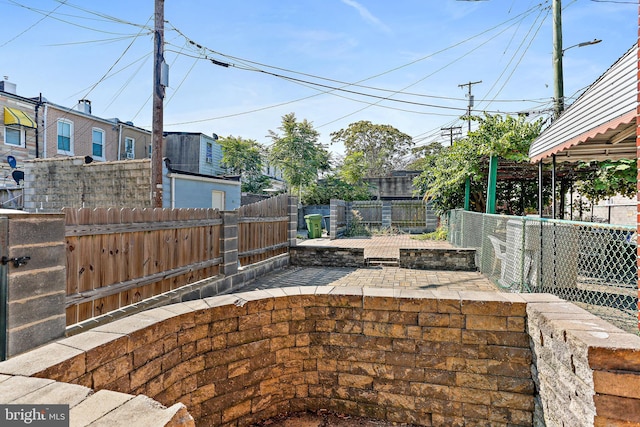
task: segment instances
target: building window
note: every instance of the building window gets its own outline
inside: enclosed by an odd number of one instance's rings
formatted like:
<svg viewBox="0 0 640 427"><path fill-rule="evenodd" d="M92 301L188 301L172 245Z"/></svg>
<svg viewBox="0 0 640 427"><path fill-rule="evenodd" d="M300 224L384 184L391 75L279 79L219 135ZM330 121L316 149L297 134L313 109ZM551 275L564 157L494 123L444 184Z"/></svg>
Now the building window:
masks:
<svg viewBox="0 0 640 427"><path fill-rule="evenodd" d="M213 162L213 143L209 142L207 142L206 145L206 151L205 162L208 164L212 164Z"/></svg>
<svg viewBox="0 0 640 427"><path fill-rule="evenodd" d="M66 120L62 119L57 121L57 144L58 152L62 154L73 155L73 122Z"/></svg>
<svg viewBox="0 0 640 427"><path fill-rule="evenodd" d="M132 138L126 137L125 140L125 155L126 159L135 159L135 140Z"/></svg>
<svg viewBox="0 0 640 427"><path fill-rule="evenodd" d="M104 137L105 133L102 129L94 128L92 130L92 156L99 158L104 158Z"/></svg>
<svg viewBox="0 0 640 427"><path fill-rule="evenodd" d="M25 132L22 128L9 127L5 127L5 144L14 146L19 147L25 147Z"/></svg>

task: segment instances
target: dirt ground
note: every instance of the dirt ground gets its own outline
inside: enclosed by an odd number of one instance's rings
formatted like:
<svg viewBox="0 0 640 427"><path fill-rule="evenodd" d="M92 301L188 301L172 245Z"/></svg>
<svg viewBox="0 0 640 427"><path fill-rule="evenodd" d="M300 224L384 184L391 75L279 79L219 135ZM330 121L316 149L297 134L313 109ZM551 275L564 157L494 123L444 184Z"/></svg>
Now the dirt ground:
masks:
<svg viewBox="0 0 640 427"><path fill-rule="evenodd" d="M256 427L359 427L389 427L393 426L398 427L418 427L412 424L396 423L335 413L324 410L320 410L316 412L309 412L285 414L266 420L254 425Z"/></svg>

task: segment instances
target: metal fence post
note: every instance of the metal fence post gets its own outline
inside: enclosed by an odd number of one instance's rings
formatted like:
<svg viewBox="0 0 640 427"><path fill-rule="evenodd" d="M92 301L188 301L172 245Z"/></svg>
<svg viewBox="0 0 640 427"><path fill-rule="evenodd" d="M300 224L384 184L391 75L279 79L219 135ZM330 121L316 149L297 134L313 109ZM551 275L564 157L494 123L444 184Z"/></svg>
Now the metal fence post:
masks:
<svg viewBox="0 0 640 427"><path fill-rule="evenodd" d="M527 239L526 230L526 226L527 222L525 216L522 219L522 226L521 233L522 237L521 242L520 270L520 292L522 292L526 285L525 269L526 251L526 237Z"/></svg>

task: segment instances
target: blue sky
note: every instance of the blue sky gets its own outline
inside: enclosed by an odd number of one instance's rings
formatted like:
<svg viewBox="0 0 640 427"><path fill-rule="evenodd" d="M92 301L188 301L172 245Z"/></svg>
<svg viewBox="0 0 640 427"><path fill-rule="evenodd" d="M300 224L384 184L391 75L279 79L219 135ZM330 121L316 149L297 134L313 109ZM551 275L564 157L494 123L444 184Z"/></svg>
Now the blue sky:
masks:
<svg viewBox="0 0 640 427"><path fill-rule="evenodd" d="M282 116L293 111L299 120L308 119L320 133L320 141L329 145L331 133L359 120L391 125L412 136L418 144L446 140L440 129L451 126L468 126L460 119L467 106L465 83L483 81L472 86L476 111L515 113L528 110L531 117L549 117L553 94L551 1L547 0L498 0L476 1L442 0L165 0L166 59L171 70L165 105L165 130L241 136L269 145L268 130L278 131ZM0 0L0 74L16 84L19 96L34 97L40 93L50 101L68 107L85 97L92 101L93 113L104 118L116 117L150 129L153 50L153 0L106 1ZM599 38L600 44L566 50L564 57L564 84L567 101L594 81L638 40L638 4L632 0L563 0L563 47ZM339 155L343 147L329 146ZM211 59L231 66L215 65Z"/></svg>

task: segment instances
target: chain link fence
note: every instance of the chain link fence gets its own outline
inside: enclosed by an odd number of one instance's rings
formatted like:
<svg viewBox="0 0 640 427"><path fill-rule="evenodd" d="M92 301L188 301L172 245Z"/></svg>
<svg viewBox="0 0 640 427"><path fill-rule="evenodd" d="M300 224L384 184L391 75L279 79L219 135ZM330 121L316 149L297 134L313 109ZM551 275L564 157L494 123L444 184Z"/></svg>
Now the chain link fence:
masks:
<svg viewBox="0 0 640 427"><path fill-rule="evenodd" d="M605 224L485 214L454 209L448 216L448 238L451 244L457 247L476 248L476 262L481 272L487 276L501 289L507 292L532 292L551 293L576 304L629 332L638 333L638 308L637 231L635 227L609 225Z"/></svg>

